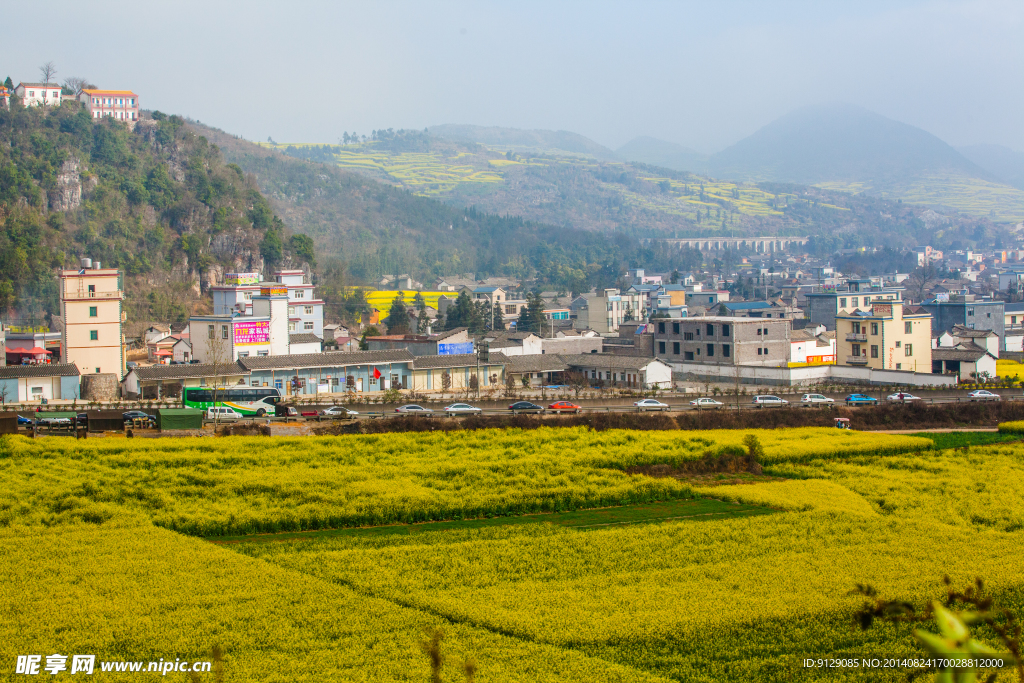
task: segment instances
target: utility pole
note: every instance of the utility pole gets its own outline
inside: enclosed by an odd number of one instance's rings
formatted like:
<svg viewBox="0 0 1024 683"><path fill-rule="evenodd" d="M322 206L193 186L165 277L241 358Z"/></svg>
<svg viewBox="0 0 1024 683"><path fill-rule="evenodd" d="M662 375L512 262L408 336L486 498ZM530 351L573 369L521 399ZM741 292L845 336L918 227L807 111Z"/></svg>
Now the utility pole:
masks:
<svg viewBox="0 0 1024 683"><path fill-rule="evenodd" d="M480 385L481 381L480 368L480 357L482 349L482 344L478 343L476 349L476 384L476 388L477 400L479 403L480 397Z"/></svg>

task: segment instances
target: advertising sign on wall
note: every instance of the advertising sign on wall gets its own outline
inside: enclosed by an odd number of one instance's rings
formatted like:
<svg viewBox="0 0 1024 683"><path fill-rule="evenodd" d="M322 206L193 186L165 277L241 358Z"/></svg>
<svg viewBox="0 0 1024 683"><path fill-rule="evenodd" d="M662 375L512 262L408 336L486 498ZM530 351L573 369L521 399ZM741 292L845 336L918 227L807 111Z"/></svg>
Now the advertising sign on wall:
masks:
<svg viewBox="0 0 1024 683"><path fill-rule="evenodd" d="M879 304L877 303L872 305L872 314L876 316L892 316L892 304Z"/></svg>
<svg viewBox="0 0 1024 683"><path fill-rule="evenodd" d="M473 341L462 343L438 344L438 355L470 354L474 353Z"/></svg>
<svg viewBox="0 0 1024 683"><path fill-rule="evenodd" d="M270 321L266 320L260 321L235 321L233 326L234 342L235 346L242 345L267 344L270 340Z"/></svg>
<svg viewBox="0 0 1024 683"><path fill-rule="evenodd" d="M273 284L275 285L263 286L261 288L261 296L269 296L288 295L288 290L287 285L281 284Z"/></svg>
<svg viewBox="0 0 1024 683"><path fill-rule="evenodd" d="M224 277L224 285L254 285L259 283L260 279L259 273L226 273Z"/></svg>

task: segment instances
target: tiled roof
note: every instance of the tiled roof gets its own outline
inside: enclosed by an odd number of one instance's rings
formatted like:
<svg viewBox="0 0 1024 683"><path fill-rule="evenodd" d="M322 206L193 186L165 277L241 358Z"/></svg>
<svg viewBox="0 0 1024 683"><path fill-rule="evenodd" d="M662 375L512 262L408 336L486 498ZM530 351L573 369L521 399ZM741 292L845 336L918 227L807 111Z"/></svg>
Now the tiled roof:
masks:
<svg viewBox="0 0 1024 683"><path fill-rule="evenodd" d="M476 354L451 354L449 355L443 355L417 356L413 363L413 369L427 369L476 366L477 360ZM503 356L490 356L490 363L481 359L481 366L492 365L502 365L507 364Z"/></svg>
<svg viewBox="0 0 1024 683"><path fill-rule="evenodd" d="M250 373L237 363L207 364L194 364L162 365L141 366L129 371L134 373L140 381L147 381L169 379L181 379L222 376L237 376L246 375Z"/></svg>
<svg viewBox="0 0 1024 683"><path fill-rule="evenodd" d="M566 354L561 357L571 367L588 367L618 369L640 369L658 360L654 358L613 354Z"/></svg>
<svg viewBox="0 0 1024 683"><path fill-rule="evenodd" d="M0 366L0 379L7 379L32 377L79 376L80 372L75 364L52 364L32 365L16 365Z"/></svg>
<svg viewBox="0 0 1024 683"><path fill-rule="evenodd" d="M292 344L319 343L323 341L314 334L310 333L301 333L297 334L289 334L289 343Z"/></svg>
<svg viewBox="0 0 1024 683"><path fill-rule="evenodd" d="M984 357L987 353L984 349L978 348L974 349L946 348L941 347L932 350L931 355L933 360L950 361L961 361L974 362Z"/></svg>
<svg viewBox="0 0 1024 683"><path fill-rule="evenodd" d="M952 335L957 337L974 338L981 338L997 336L992 330L982 329L971 329L961 325L954 325L952 332Z"/></svg>
<svg viewBox="0 0 1024 683"><path fill-rule="evenodd" d="M267 369L289 369L319 367L338 367L396 362L408 362L413 360L414 355L405 349L395 350L340 352L328 352L322 353L248 357L239 359L239 364L251 371Z"/></svg>
<svg viewBox="0 0 1024 683"><path fill-rule="evenodd" d="M434 338L438 341L441 341L448 338L456 335L462 332L468 331L468 327L458 327L451 330L446 331L441 333Z"/></svg>
<svg viewBox="0 0 1024 683"><path fill-rule="evenodd" d="M511 373L540 372L560 372L568 369L568 365L560 354L532 354L531 355L509 356L505 362L506 370Z"/></svg>

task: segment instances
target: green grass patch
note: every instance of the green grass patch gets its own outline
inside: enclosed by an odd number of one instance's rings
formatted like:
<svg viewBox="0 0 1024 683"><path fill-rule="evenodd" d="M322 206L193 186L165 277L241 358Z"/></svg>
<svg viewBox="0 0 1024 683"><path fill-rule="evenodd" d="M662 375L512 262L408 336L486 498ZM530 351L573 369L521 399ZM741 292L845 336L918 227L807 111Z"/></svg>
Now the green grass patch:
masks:
<svg viewBox="0 0 1024 683"><path fill-rule="evenodd" d="M209 537L219 543L252 542L268 542L329 537L370 537L394 535L409 535L440 531L475 529L489 527L529 524L553 524L558 526L582 529L592 529L638 524L688 520L699 521L770 514L776 511L766 507L733 503L710 499L673 500L634 505L507 517L496 517L424 523L336 529L290 533Z"/></svg>
<svg viewBox="0 0 1024 683"><path fill-rule="evenodd" d="M977 446L982 446L991 444L1018 441L1023 437L1019 434L994 432L955 432L935 433L923 432L912 435L930 439L934 442L936 450Z"/></svg>

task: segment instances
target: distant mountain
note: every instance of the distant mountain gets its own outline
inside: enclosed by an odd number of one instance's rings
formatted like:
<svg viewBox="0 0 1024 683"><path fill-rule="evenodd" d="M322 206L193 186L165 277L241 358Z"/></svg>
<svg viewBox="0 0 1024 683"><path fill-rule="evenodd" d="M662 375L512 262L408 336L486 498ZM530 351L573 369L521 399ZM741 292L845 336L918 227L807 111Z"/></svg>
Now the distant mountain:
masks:
<svg viewBox="0 0 1024 683"><path fill-rule="evenodd" d="M615 151L622 159L680 171L700 172L707 167L708 156L677 144L642 135L632 140Z"/></svg>
<svg viewBox="0 0 1024 683"><path fill-rule="evenodd" d="M430 134L437 137L464 142L473 142L492 147L515 149L523 149L542 152L549 151L586 155L599 159L615 159L616 155L612 150L584 136L567 131L527 130L511 128L455 124L445 124L427 128Z"/></svg>
<svg viewBox="0 0 1024 683"><path fill-rule="evenodd" d="M1003 146L991 144L981 144L955 148L965 157L994 176L1017 188L1024 189L1024 153L1019 152Z"/></svg>
<svg viewBox="0 0 1024 683"><path fill-rule="evenodd" d="M710 165L714 173L722 177L815 184L836 181L851 181L877 184L901 180L911 176L948 172L992 180L991 176L939 138L916 127L893 120L859 107L846 104L829 104L800 108L774 121L743 140L711 157Z"/></svg>
<svg viewBox="0 0 1024 683"><path fill-rule="evenodd" d="M870 194L1010 222L1024 217L1024 192L1012 187L935 136L923 130L849 104L831 104L804 107L785 115L732 146L710 157L707 170L712 176L758 182L769 181L807 184L829 189Z"/></svg>

